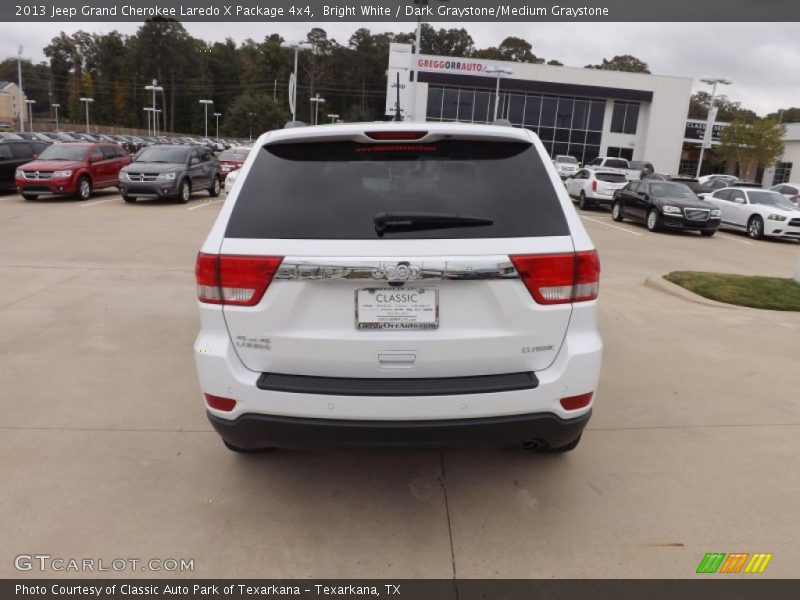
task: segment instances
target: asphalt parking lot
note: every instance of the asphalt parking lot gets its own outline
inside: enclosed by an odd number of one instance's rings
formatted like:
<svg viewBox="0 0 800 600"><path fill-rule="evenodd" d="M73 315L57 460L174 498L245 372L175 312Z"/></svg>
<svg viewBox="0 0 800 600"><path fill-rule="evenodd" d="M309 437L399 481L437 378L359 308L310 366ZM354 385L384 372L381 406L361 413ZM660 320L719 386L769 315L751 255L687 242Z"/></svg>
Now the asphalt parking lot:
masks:
<svg viewBox="0 0 800 600"><path fill-rule="evenodd" d="M732 232L705 239L693 234L650 234L640 225L614 223L606 211L583 212L584 221L600 251L602 263L600 326L605 342L604 366L593 418L577 451L561 456L520 455L476 448L439 454L370 455L281 451L242 457L226 450L206 419L194 371L192 344L198 328L193 271L195 255L223 202L198 193L187 206L157 201L126 205L115 192L99 192L86 203L69 200L24 201L17 195L0 195L0 393L2 397L0 527L3 531L0 578L27 576L14 568L15 555L41 553L64 558L194 559L194 572L169 575L198 577L577 578L690 578L706 552L767 552L775 554L763 577L795 577L800 559L800 480L796 474L800 447L800 314L718 308L687 301L644 285L645 278L681 268L791 277L800 254L800 243L752 241ZM34 576L86 576L81 573L31 572Z"/></svg>

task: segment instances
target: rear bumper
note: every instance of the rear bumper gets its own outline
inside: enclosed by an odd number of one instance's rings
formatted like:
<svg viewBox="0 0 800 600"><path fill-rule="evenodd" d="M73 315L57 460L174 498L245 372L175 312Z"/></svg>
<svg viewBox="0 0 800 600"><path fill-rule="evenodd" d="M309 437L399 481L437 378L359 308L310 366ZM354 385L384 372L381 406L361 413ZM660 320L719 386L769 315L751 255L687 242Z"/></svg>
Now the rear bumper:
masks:
<svg viewBox="0 0 800 600"><path fill-rule="evenodd" d="M543 442L554 448L566 445L579 437L592 415L591 411L571 419L563 419L554 414L542 413L483 418L424 421L374 421L301 418L258 414L245 414L232 421L219 418L209 412L208 417L213 427L226 442L239 448L252 449L272 447L308 449L339 448L361 449L366 448L400 449L409 448L432 449L463 446L501 446L517 444L531 440Z"/></svg>

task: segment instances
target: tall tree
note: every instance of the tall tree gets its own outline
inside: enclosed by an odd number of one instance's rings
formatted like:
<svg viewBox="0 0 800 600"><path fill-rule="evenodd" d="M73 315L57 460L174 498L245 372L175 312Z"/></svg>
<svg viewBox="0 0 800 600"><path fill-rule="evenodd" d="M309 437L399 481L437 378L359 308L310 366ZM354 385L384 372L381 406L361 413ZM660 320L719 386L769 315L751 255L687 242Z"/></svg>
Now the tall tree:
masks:
<svg viewBox="0 0 800 600"><path fill-rule="evenodd" d="M741 103L731 101L726 95L719 95L714 98L714 103L718 110L716 118L717 121L728 122L738 118L746 122L751 122L757 119L756 113L749 109L742 108ZM691 96L688 117L695 119L706 119L711 100L711 95L707 92L701 90Z"/></svg>
<svg viewBox="0 0 800 600"><path fill-rule="evenodd" d="M782 123L800 123L800 108L796 107L791 107L784 109L779 109L778 111L768 114L767 117L774 119Z"/></svg>
<svg viewBox="0 0 800 600"><path fill-rule="evenodd" d="M615 56L610 60L604 58L601 64L597 65L586 65L585 68L605 70L619 71L650 74L649 66L646 63L634 56L626 54L627 55L619 55Z"/></svg>
<svg viewBox="0 0 800 600"><path fill-rule="evenodd" d="M716 150L715 154L724 160L733 160L738 161L741 179L751 180L755 177L758 166L765 167L771 165L783 155L784 149L783 137L786 132L786 127L769 118L761 118L749 123L738 117L729 125L723 129L720 135L720 143Z"/></svg>

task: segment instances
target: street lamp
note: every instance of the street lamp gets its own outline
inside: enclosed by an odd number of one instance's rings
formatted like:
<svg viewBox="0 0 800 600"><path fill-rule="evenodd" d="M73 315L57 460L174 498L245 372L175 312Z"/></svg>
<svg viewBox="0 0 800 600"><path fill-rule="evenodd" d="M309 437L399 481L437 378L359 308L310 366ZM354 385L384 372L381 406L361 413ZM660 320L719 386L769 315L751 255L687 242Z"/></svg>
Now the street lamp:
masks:
<svg viewBox="0 0 800 600"><path fill-rule="evenodd" d="M51 105L55 110L55 116L56 132L59 132L59 128L58 111L61 105L59 103L55 103Z"/></svg>
<svg viewBox="0 0 800 600"><path fill-rule="evenodd" d="M21 60L21 56L23 51L23 47L21 44L18 48L18 77L19 99L19 123L20 131L24 133L24 123L22 111L23 98L22 79Z"/></svg>
<svg viewBox="0 0 800 600"><path fill-rule="evenodd" d="M154 135L158 135L158 126L160 115L162 111L161 109L156 109L154 112Z"/></svg>
<svg viewBox="0 0 800 600"><path fill-rule="evenodd" d="M90 134L89 122L90 124L89 117L89 104L95 101L94 99L89 97L82 97L78 100L85 103L86 119L86 132Z"/></svg>
<svg viewBox="0 0 800 600"><path fill-rule="evenodd" d="M314 124L317 125L318 123L318 115L319 107L320 103L325 103L325 99L320 97L320 93L316 93L315 97L311 98L310 101L315 104L315 109Z"/></svg>
<svg viewBox="0 0 800 600"><path fill-rule="evenodd" d="M151 135L151 120L154 115L154 109L151 107L144 107L143 109L147 114L147 118L148 136Z"/></svg>
<svg viewBox="0 0 800 600"><path fill-rule="evenodd" d="M290 77L289 84L289 98L290 108L292 115L292 121L296 121L296 110L297 106L296 102L297 96L297 83L298 61L298 53L300 49L305 49L310 46L310 42L302 41L300 42L282 42L280 47L285 48L294 49L294 70Z"/></svg>
<svg viewBox="0 0 800 600"><path fill-rule="evenodd" d="M733 82L724 78L704 78L699 81L713 86L712 91L707 118L705 134L701 146L699 158L696 173L696 179L700 176L704 152L707 143L710 148L713 132L713 127L716 114L716 109L714 106L714 101L716 94L717 84L729 85Z"/></svg>
<svg viewBox="0 0 800 600"><path fill-rule="evenodd" d="M219 117L223 114L216 112L212 114L216 119L216 137L218 140L219 136Z"/></svg>
<svg viewBox="0 0 800 600"><path fill-rule="evenodd" d="M207 139L208 135L208 123L207 116L208 106L209 104L213 104L213 100L203 99L202 99L198 102L204 105L205 115L205 136Z"/></svg>
<svg viewBox="0 0 800 600"><path fill-rule="evenodd" d="M331 119L331 123L333 124L336 123L336 122L340 115L336 114L328 114L327 117Z"/></svg>
<svg viewBox="0 0 800 600"><path fill-rule="evenodd" d="M493 121L497 121L498 117L499 96L500 80L501 75L510 75L515 71L508 67L498 67L490 65L484 69L484 73L495 74L496 76L496 90L494 112L494 116Z"/></svg>
<svg viewBox="0 0 800 600"><path fill-rule="evenodd" d="M152 85L148 85L143 88L148 91L152 91L152 104L153 118L155 119L157 115L156 112L156 92L163 92L164 88L157 85L157 79L152 79ZM157 121L154 120L153 125L153 133L155 136L157 129Z"/></svg>
<svg viewBox="0 0 800 600"><path fill-rule="evenodd" d="M249 121L250 129L249 138L251 142L252 140L253 118L253 117L257 116L257 113L252 112L248 112Z"/></svg>
<svg viewBox="0 0 800 600"><path fill-rule="evenodd" d="M28 106L29 121L30 127L30 131L33 132L32 113L33 104L37 103L36 102L35 100L26 99L25 102Z"/></svg>

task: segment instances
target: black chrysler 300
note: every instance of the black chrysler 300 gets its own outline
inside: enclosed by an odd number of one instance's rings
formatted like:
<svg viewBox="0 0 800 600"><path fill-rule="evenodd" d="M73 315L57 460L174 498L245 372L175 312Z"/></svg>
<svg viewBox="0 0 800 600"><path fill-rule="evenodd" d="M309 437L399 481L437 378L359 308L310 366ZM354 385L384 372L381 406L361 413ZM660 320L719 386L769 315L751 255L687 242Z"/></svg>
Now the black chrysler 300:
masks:
<svg viewBox="0 0 800 600"><path fill-rule="evenodd" d="M720 226L721 211L709 202L699 199L691 189L684 184L675 182L642 180L629 182L625 187L615 192L612 208L612 216L615 221L621 221L625 218L643 222L649 230L654 232L663 229L677 229L696 230L705 236L712 236Z"/></svg>

